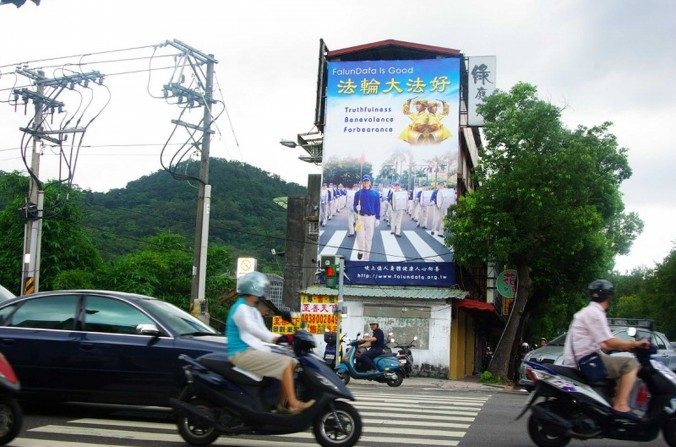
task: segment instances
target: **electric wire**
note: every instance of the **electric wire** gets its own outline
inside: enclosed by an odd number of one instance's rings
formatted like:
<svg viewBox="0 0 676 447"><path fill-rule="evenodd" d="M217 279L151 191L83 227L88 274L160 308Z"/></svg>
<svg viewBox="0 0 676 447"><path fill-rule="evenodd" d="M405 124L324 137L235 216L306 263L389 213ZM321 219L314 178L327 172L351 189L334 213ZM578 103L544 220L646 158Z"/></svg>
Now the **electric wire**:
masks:
<svg viewBox="0 0 676 447"><path fill-rule="evenodd" d="M15 66L19 66L39 62L72 58L78 57L112 53L137 50L153 47L157 45L146 45L142 46L132 47L127 48L108 50L96 52L82 53L66 56L62 56L47 58L21 61L14 63L0 65L0 68Z"/></svg>

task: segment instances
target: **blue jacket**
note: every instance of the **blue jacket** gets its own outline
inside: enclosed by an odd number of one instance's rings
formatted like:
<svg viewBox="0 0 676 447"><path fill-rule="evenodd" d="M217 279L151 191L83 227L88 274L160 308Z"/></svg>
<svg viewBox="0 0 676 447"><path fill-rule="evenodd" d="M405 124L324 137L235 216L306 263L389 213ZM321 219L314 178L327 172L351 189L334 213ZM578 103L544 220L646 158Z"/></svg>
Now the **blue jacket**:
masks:
<svg viewBox="0 0 676 447"><path fill-rule="evenodd" d="M375 215L376 220L380 220L380 198L378 193L372 189L363 189L358 190L355 194L353 205L354 211L362 215ZM361 210L357 211L357 205L360 205Z"/></svg>

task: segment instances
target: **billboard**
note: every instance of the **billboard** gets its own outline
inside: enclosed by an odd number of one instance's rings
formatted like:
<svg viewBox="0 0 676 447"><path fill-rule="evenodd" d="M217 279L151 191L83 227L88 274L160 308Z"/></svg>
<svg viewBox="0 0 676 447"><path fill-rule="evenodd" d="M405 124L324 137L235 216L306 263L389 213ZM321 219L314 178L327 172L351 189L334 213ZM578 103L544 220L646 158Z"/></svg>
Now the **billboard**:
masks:
<svg viewBox="0 0 676 447"><path fill-rule="evenodd" d="M458 157L460 58L453 57L421 60L328 61L323 157L323 178L320 196L320 228L319 255L343 255L347 269L346 284L438 286L447 287L455 283L452 251L444 244L444 220L450 205L454 203Z"/></svg>
<svg viewBox="0 0 676 447"><path fill-rule="evenodd" d="M468 58L468 126L484 126L484 117L477 113L477 107L483 103L486 97L493 93L496 87L496 56L477 56Z"/></svg>

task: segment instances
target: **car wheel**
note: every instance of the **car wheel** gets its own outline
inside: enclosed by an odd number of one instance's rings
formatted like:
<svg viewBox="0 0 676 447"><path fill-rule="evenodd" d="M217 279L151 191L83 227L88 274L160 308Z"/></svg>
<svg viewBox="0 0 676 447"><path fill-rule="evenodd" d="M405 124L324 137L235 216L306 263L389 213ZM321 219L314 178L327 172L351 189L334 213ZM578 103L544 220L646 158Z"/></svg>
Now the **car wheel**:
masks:
<svg viewBox="0 0 676 447"><path fill-rule="evenodd" d="M219 437L219 433L214 426L202 421L192 418L186 414L180 414L177 418L177 425L179 433L186 442L192 445L199 446L203 446L211 444ZM188 402L202 412L208 414L213 411L207 402L198 398L193 398Z"/></svg>
<svg viewBox="0 0 676 447"><path fill-rule="evenodd" d="M528 432L531 439L538 447L565 447L570 441L570 437L562 435L555 430L548 424L535 417L532 413L528 421Z"/></svg>
<svg viewBox="0 0 676 447"><path fill-rule="evenodd" d="M358 412L353 406L346 402L340 401L333 401L333 410L329 404L319 413L315 420L313 427L313 432L316 439L319 444L324 447L351 447L355 445L361 436L362 430L362 421Z"/></svg>
<svg viewBox="0 0 676 447"><path fill-rule="evenodd" d="M6 444L13 440L19 433L21 429L23 421L23 414L21 408L15 399L6 397L2 397L0 400L0 445Z"/></svg>

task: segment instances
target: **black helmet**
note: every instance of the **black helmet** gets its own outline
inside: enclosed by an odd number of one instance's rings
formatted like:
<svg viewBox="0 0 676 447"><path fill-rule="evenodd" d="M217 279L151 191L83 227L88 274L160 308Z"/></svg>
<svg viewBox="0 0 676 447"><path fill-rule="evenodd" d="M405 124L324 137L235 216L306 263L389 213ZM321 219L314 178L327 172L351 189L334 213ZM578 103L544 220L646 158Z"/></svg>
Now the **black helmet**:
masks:
<svg viewBox="0 0 676 447"><path fill-rule="evenodd" d="M588 286L588 292L590 301L601 302L605 301L608 299L613 297L614 293L614 286L610 281L601 279L591 282Z"/></svg>

